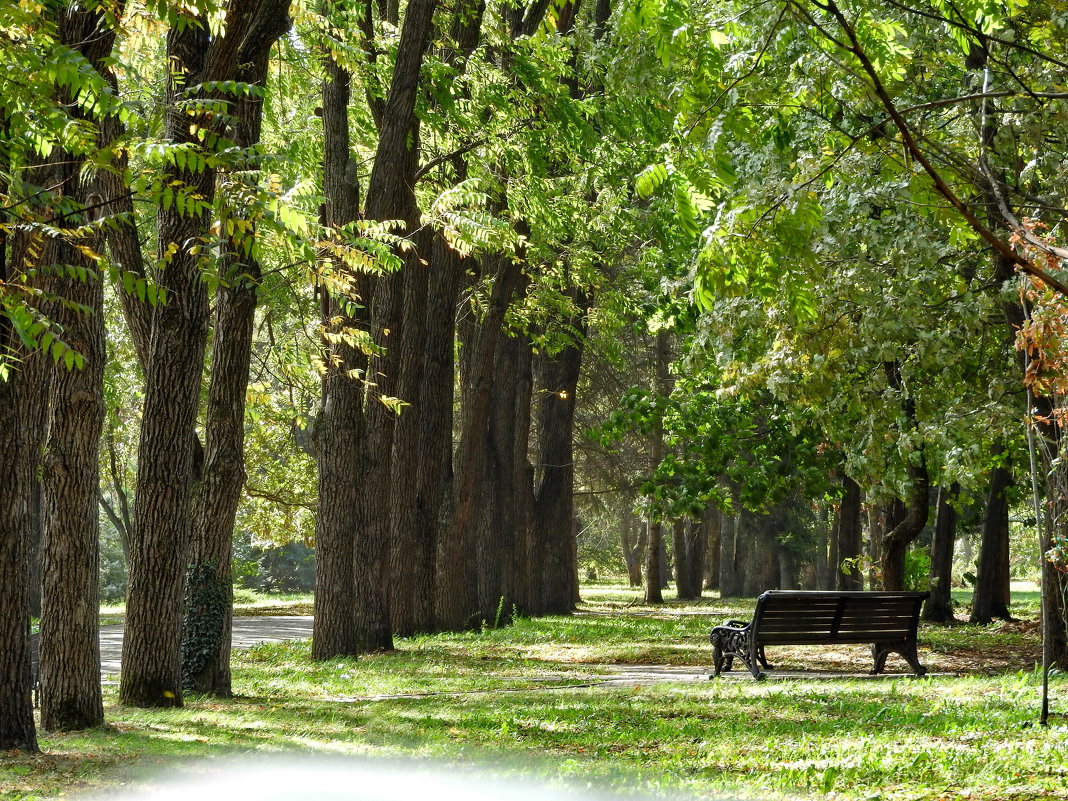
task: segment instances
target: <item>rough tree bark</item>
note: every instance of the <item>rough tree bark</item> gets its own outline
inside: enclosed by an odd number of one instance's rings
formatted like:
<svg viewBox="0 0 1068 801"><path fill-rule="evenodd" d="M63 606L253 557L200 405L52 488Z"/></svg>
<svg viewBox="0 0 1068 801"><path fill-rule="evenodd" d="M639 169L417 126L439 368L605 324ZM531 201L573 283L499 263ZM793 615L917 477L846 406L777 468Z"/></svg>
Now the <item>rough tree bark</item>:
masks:
<svg viewBox="0 0 1068 801"><path fill-rule="evenodd" d="M737 542L740 514L724 516L720 534L719 583L720 594L721 598L741 597L741 574L738 567L737 558L738 553Z"/></svg>
<svg viewBox="0 0 1068 801"><path fill-rule="evenodd" d="M674 527L675 573L677 596L679 600L693 600L701 598L705 564L705 556L708 540L708 527L706 519L699 521L688 519L676 522Z"/></svg>
<svg viewBox="0 0 1068 801"><path fill-rule="evenodd" d="M500 340L505 312L520 281L520 266L514 259L499 257L490 260L496 268L488 307L473 348L468 376L461 435L456 457L455 508L439 549L438 574L435 601L437 627L443 630L461 630L475 623L479 613L477 584L473 596L469 591L470 569L477 546L473 533L478 509L478 495L484 474L493 384L493 372Z"/></svg>
<svg viewBox="0 0 1068 801"><path fill-rule="evenodd" d="M396 634L404 636L435 630L435 597L437 552L449 511L445 506L452 480L452 445L455 359L454 338L456 309L463 266L460 256L452 250L439 232L434 232L424 334L418 425L418 458L415 465L415 496L412 504L414 518L407 521L408 531L395 527L391 550L390 605L392 624Z"/></svg>
<svg viewBox="0 0 1068 801"><path fill-rule="evenodd" d="M435 548L431 530L421 525L418 505L421 473L424 401L423 394L427 354L426 349L429 279L434 237L430 229L420 228L411 236L416 243L417 261L408 261L402 275L402 314L397 332L391 336L389 347L397 351L396 365L397 379L394 391L408 405L393 423L389 509L389 607L391 626L394 633L404 637L433 627L433 576Z"/></svg>
<svg viewBox="0 0 1068 801"><path fill-rule="evenodd" d="M74 311L64 303L56 307L56 322L63 327L67 343L85 357L82 370L56 369L52 377L50 423L43 470L42 605L40 640L41 725L44 729L70 731L103 724L102 694L99 681L98 602L99 524L99 444L104 418L103 377L106 356L102 280L93 270L96 264L74 244L97 249L100 243L89 240L77 243L58 242L57 261L89 270L85 281L63 279L57 289L70 301L84 306L87 312ZM91 188L80 182L77 158L65 159L63 192L83 207L96 203ZM67 14L60 27L76 26L78 32L64 31L63 40L82 41L96 31L90 14Z"/></svg>
<svg viewBox="0 0 1068 801"><path fill-rule="evenodd" d="M929 516L929 477L924 453L920 450L916 462L910 461L906 468L909 481L904 517L882 537L880 560L882 584L884 590L903 590L905 581L905 558L908 547L923 530ZM916 426L916 410L915 401L905 390L899 362L888 362L884 365L889 386L901 396L905 418L911 427Z"/></svg>
<svg viewBox="0 0 1068 801"><path fill-rule="evenodd" d="M627 567L629 584L632 588L642 586L642 567L645 543L645 537L639 526L639 522L632 511L629 499L623 496L620 503L620 543L624 560Z"/></svg>
<svg viewBox="0 0 1068 801"><path fill-rule="evenodd" d="M183 596L188 559L194 475L194 432L207 330L208 306L199 244L210 229L209 203L214 196L215 172L211 167L197 170L167 168L162 183L182 187L203 199L205 204L181 214L176 203L161 203L157 213L159 251L167 255L158 284L166 290L167 302L154 308L146 377L135 500L135 536L130 550L126 621L119 692L121 702L134 706L180 706L182 702L181 648ZM196 131L216 125L210 115L189 113L187 93L194 87L235 76L238 57L248 37L259 35L262 10L270 7L270 0L248 4L233 0L228 4L225 32L213 36L206 21L184 11L186 18L167 33L169 74L164 135L169 142L201 147Z"/></svg>
<svg viewBox="0 0 1068 801"><path fill-rule="evenodd" d="M261 271L258 260L244 249L243 242L232 237L219 263L220 283L216 296L210 380L207 399L203 477L194 512L186 591L182 649L183 686L186 690L226 697L231 695L230 651L233 586L231 567L234 523L245 479L244 452L244 419L252 350L253 329ZM261 0L257 14L237 52L235 81L261 87L266 81L270 50L289 27L289 0ZM245 96L234 100L232 141L249 154L238 169L256 176L259 165L251 150L259 143L262 126L262 99ZM254 225L241 236L255 237Z"/></svg>
<svg viewBox="0 0 1068 801"><path fill-rule="evenodd" d="M359 468L363 475L360 506L363 519L354 545L353 588L353 615L358 649L368 651L393 649L388 603L390 516L395 413L378 400L380 396L396 396L404 351L395 335L404 320L405 286L410 271L423 269L419 261L429 256L428 241L424 237L416 250L405 255L401 274L378 277L369 300L371 333L385 346L385 354L371 364L369 377L373 385L365 404L365 436ZM413 237L422 224L414 190L419 162L419 119L415 112L421 68L430 44L436 0L411 0L405 11L390 86L379 122L379 137L367 191L366 217L372 221L403 220L407 235ZM415 463L406 465L406 470L416 471Z"/></svg>
<svg viewBox="0 0 1068 801"><path fill-rule="evenodd" d="M30 656L30 622L27 580L27 564L24 532L18 527L15 512L19 490L15 460L0 458L0 583L5 589L0 595L0 751L19 750L31 752L38 751L32 704L32 686ZM16 400L19 377L13 373L6 381L0 381L0 452L8 454L17 452L19 425ZM17 345L7 319L0 318L0 343L7 352L16 352ZM8 279L5 254L0 252L0 280ZM0 233L0 251L7 250L4 238Z"/></svg>
<svg viewBox="0 0 1068 801"><path fill-rule="evenodd" d="M693 595L693 589L690 583L690 567L689 563L690 557L687 540L687 528L692 526L692 521L685 519L673 521L672 530L672 541L674 556L673 570L676 589L676 595L679 600L692 599Z"/></svg>
<svg viewBox="0 0 1068 801"><path fill-rule="evenodd" d="M568 328L576 333L576 339L554 356L540 358L536 372L538 405L538 479L535 502L533 535L543 549L542 584L540 590L542 614L567 614L573 610L578 594L577 544L574 535L574 427L576 396L587 329L587 317L593 299L581 289L571 289L578 312L568 321Z"/></svg>
<svg viewBox="0 0 1068 801"><path fill-rule="evenodd" d="M720 509L710 506L705 510L703 522L707 529L707 540L705 548L705 556L703 589L711 591L720 591L720 563L722 547L721 542L724 520L724 515Z"/></svg>
<svg viewBox="0 0 1068 801"><path fill-rule="evenodd" d="M662 566L662 527L658 511L650 509L647 525L646 558L645 582L646 586L645 603L658 604L663 602L660 577ZM669 332L662 328L656 335L654 350L654 389L657 394L663 397L670 393L670 343ZM664 431L662 423L658 423L650 437L649 446L649 468L650 474L658 468L665 455L664 442Z"/></svg>
<svg viewBox="0 0 1068 801"><path fill-rule="evenodd" d="M395 633L404 636L435 629L435 593L437 553L449 510L443 507L452 478L452 433L454 374L454 334L460 281L464 268L460 255L451 249L441 231L418 229L420 256L418 265L407 270L403 288L404 299L400 346L406 353L399 367L398 395L412 406L398 419L394 430L389 591L391 624ZM481 0L463 0L453 14L450 36L457 46L441 52L441 58L461 74L479 41L485 5ZM459 181L467 176L465 156L457 155L451 160Z"/></svg>
<svg viewBox="0 0 1068 801"><path fill-rule="evenodd" d="M1008 546L1009 534L1007 489L1011 485L1012 475L1009 469L999 465L991 470L989 491L985 511L972 610L969 620L971 624L986 624L997 618L1008 620L1012 617L1005 599L1009 588L1009 569Z"/></svg>
<svg viewBox="0 0 1068 801"><path fill-rule="evenodd" d="M956 533L957 513L951 502L959 496L959 485L955 483L951 487L939 486L933 540L931 551L930 595L925 603L923 611L923 620L947 625L955 622L951 595L952 565Z"/></svg>
<svg viewBox="0 0 1068 801"><path fill-rule="evenodd" d="M839 507L835 528L835 562L830 566L835 580L831 587L843 590L863 590L863 573L859 563L862 547L861 505L862 491L859 485L848 476L843 476L843 496Z"/></svg>
<svg viewBox="0 0 1068 801"><path fill-rule="evenodd" d="M316 566L312 658L322 660L354 655L358 651L352 614L354 587L354 542L361 525L359 501L362 475L353 468L364 441L362 377L366 370L367 358L343 336L344 329L357 327L361 322L346 313L346 300L359 300L360 277L344 273L336 263L332 267L347 278L348 294L339 286L318 285L323 330L329 334L324 341L324 361L321 385L321 410L315 423L314 438L319 502L316 520ZM324 226L336 230L359 217L359 192L355 164L350 155L348 108L351 95L351 75L330 56L325 56L322 113L324 132L324 159L323 168L325 203L322 213Z"/></svg>
<svg viewBox="0 0 1068 801"><path fill-rule="evenodd" d="M0 751L19 750L29 752L38 752L32 704L32 691L27 557L25 532L19 524L17 510L21 490L16 459L3 457L0 461L0 584L4 589L0 594ZM19 440L20 424L17 402L21 377L16 371L0 381L0 454L17 454L22 444ZM10 130L6 114L0 108L0 194L8 194L4 181L9 165ZM6 316L0 316L0 352L13 355L19 352L19 340ZM0 226L0 283L11 279L7 226ZM0 210L0 221L8 223L8 212Z"/></svg>
<svg viewBox="0 0 1068 801"><path fill-rule="evenodd" d="M513 461L509 469L513 486L514 512L512 517L515 528L515 548L512 572L513 590L517 605L521 614L530 614L533 594L537 585L533 580L533 566L540 556L534 549L533 526L534 504L534 470L529 457L529 446L532 423L533 371L533 354L530 339L524 336L515 338L514 346L517 350L516 373L513 379L516 385L514 409L515 421L513 428L514 438L511 449Z"/></svg>
<svg viewBox="0 0 1068 801"><path fill-rule="evenodd" d="M738 597L754 598L766 590L778 588L780 577L778 547L775 537L775 515L770 512L756 513L744 510L740 513L735 543L735 568L738 573L736 589Z"/></svg>
<svg viewBox="0 0 1068 801"><path fill-rule="evenodd" d="M83 369L53 371L49 432L42 476L42 604L40 648L41 723L45 729L75 730L103 724L103 710L99 674L98 608L99 516L99 446L104 416L103 378L106 355L103 313L103 285L96 260L85 252L101 250L103 236L91 235L78 241L63 239L55 243L54 261L86 271L84 280L56 277L56 292L85 309L77 312L66 303L56 305L54 316L69 344L85 358ZM102 11L68 8L55 18L60 42L83 56L99 72L115 46L116 33ZM56 159L55 184L68 203L61 226L71 228L98 220L103 197L93 179L84 180L82 154L63 152ZM105 128L98 135L99 144L107 145ZM84 113L76 109L71 114L84 119Z"/></svg>

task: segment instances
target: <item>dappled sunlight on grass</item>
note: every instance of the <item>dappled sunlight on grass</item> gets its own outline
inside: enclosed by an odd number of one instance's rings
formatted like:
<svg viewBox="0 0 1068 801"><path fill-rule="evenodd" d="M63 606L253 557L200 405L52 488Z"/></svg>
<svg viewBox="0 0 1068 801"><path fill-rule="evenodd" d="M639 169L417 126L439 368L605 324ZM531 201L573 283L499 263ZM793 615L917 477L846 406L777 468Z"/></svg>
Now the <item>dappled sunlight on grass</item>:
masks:
<svg viewBox="0 0 1068 801"><path fill-rule="evenodd" d="M429 760L557 782L588 783L606 793L641 793L675 799L726 795L767 799L796 796L850 799L1015 799L1047 797L1068 799L1068 731L1037 727L1036 629L1029 623L921 628L920 657L933 671L961 671L961 676L853 678L871 667L866 647L768 649L774 667L802 672L755 682L742 674L716 681L670 682L667 672L643 674L628 687L600 684L614 665L708 666L708 627L728 617L748 618L753 601L706 601L653 608L608 596L584 605L576 615L517 620L513 627L397 640L397 651L313 663L308 642L290 641L234 652L235 699L188 698L182 710L141 710L116 706L114 685L106 688L108 727L88 733L41 736L48 755L0 759L0 797L47 797L90 789L145 786L159 769L213 764L237 754L323 754L341 758L387 757ZM1068 705L1068 677L1053 676L1055 710Z"/></svg>

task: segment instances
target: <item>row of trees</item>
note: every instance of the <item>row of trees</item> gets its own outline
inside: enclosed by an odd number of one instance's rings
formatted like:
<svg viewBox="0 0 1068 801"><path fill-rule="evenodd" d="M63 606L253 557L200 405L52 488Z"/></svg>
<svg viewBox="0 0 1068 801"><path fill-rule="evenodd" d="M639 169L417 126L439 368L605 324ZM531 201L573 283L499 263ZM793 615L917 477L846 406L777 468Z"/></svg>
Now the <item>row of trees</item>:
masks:
<svg viewBox="0 0 1068 801"><path fill-rule="evenodd" d="M56 0L5 7L0 66L11 76L0 118L0 276L3 301L0 400L0 748L35 748L29 677L29 604L41 586L41 725L75 729L102 721L96 649L98 503L123 540L130 572L120 700L140 706L181 705L184 690L228 694L234 527L269 538L314 540L317 558L314 658L391 648L394 636L505 623L514 614L568 613L577 599L575 495L626 488L646 526L649 601L660 600L662 540L673 539L681 587L692 593L717 508L736 514L713 553L735 592L753 592L800 572L781 543L803 538L814 497L841 496L822 580L850 581L839 567L858 553L862 492L879 542L877 584L901 587L906 552L936 505L944 545L955 496L991 489L989 565L1002 565L1007 471L1028 463L1021 412L1034 421L1031 453L1044 480L1047 548L1059 542L1064 477L1059 455L1063 252L1047 241L1064 211L1058 40L1065 22L1047 7L783 1L754 7L717 0L458 2L141 2ZM1054 562L1045 563L1051 603L1064 596ZM1050 637L1059 659L1068 656L1063 626Z"/></svg>
<svg viewBox="0 0 1068 801"><path fill-rule="evenodd" d="M1065 162L1055 117L1063 112L1059 59L1047 44L1065 22L1049 9L982 4L894 3L887 6L781 3L773 14L741 5L717 5L711 35L669 3L642 3L623 23L668 17L658 44L665 58L687 64L675 89L681 109L670 158L653 160L636 181L637 192L674 209L674 223L654 245L662 265L691 264L701 312L660 305L658 323L674 330L680 379L668 394L651 359L644 384L628 395L605 434L615 442L623 428L668 447L646 492L653 518L698 517L707 502L766 515L812 502L844 475L843 506L856 521L855 483L875 512L877 584L901 588L907 549L929 521L937 487L943 498L989 495L983 553L1005 550L1005 488L1012 470L1030 491L1029 472L1039 477L1038 507L1043 533L1050 642L1058 659L1064 659L1063 561L1060 557L1059 375L1063 250L1054 243L1065 205L1060 180ZM980 566L980 587L997 588L992 571L1007 561L997 557ZM981 618L1004 610L982 598ZM945 530L953 505L937 504ZM780 540L790 538L790 525L774 524Z"/></svg>
<svg viewBox="0 0 1068 801"><path fill-rule="evenodd" d="M11 9L5 68L27 73L4 131L4 361L5 423L4 549L2 747L35 748L30 700L28 612L38 581L28 568L41 565L40 694L44 727L70 730L102 722L96 641L99 464L105 464L104 511L123 539L129 574L120 700L137 706L181 705L183 689L228 695L232 536L244 484L281 506L314 507L317 555L315 658L391 648L393 635L503 623L514 613L569 612L577 598L571 486L575 394L597 265L619 256L630 235L593 236L620 218L622 154L598 132L638 121L602 92L605 67L594 55L608 34L609 5L551 6L326 3L312 10L279 0L250 3L57 3ZM249 417L292 438L286 450L248 463L245 432ZM313 500L277 490L313 461Z"/></svg>

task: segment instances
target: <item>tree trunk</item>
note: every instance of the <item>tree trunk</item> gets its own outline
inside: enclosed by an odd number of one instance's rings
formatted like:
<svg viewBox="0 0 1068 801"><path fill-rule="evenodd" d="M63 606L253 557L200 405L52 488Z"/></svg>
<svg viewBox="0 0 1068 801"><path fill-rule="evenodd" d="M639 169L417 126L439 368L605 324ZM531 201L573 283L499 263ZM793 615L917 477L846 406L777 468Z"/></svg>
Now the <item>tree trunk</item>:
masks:
<svg viewBox="0 0 1068 801"><path fill-rule="evenodd" d="M418 477L418 492L415 504L418 540L426 549L411 557L429 560L425 566L416 569L407 590L411 606L411 632L428 632L436 629L434 602L436 590L437 552L449 514L445 504L453 480L452 445L455 374L455 324L460 282L464 266L458 254L452 250L439 232L434 237L429 282L429 297L425 333L425 367L421 391L420 438L421 455L417 463ZM403 603L396 595L403 585L394 581L391 605ZM394 618L397 633L403 636L407 630Z"/></svg>
<svg viewBox="0 0 1068 801"><path fill-rule="evenodd" d="M1041 539L1039 545L1041 557L1041 589L1042 593L1044 658L1053 667L1061 671L1068 670L1068 555L1065 548L1066 526L1068 519L1068 461L1064 446L1064 433L1053 411L1053 404L1050 398L1028 394L1035 413L1032 418L1036 462L1039 475L1044 476L1043 489L1045 502L1041 509Z"/></svg>
<svg viewBox="0 0 1068 801"><path fill-rule="evenodd" d="M659 604L663 602L661 589L662 553L663 536L661 521L662 510L655 508L653 498L647 500L648 507L646 567L645 580L646 587L645 602L651 604ZM670 391L670 335L666 329L660 329L656 334L654 349L654 392L661 397L666 397ZM649 439L648 469L650 476L657 470L665 455L664 427L661 419L656 425Z"/></svg>
<svg viewBox="0 0 1068 801"><path fill-rule="evenodd" d="M68 344L85 358L82 370L55 370L51 388L51 415L43 475L42 600L40 647L41 722L44 729L75 730L101 725L104 719L99 674L98 612L99 516L99 448L105 412L103 380L106 357L102 276L97 273L97 261L85 251L100 252L104 237L97 233L79 241L62 240L56 243L55 262L85 270L85 279L57 278L56 291L68 301L56 306L55 319ZM81 54L99 72L111 54L117 31L105 21L103 12L68 9L57 17L60 42ZM60 192L86 211L65 222L70 228L98 221L103 197L97 184L83 182L84 154L58 153L56 181ZM98 143L108 146L106 128L98 133Z"/></svg>
<svg viewBox="0 0 1068 801"><path fill-rule="evenodd" d="M251 359L253 332L261 270L258 260L245 252L243 237L256 237L255 223L238 239L232 238L220 262L220 284L216 297L211 372L206 411L204 477L195 513L187 584L182 651L184 689L224 697L232 696L230 661L233 584L231 569L233 533L237 510L246 476L244 461L244 418ZM266 81L271 47L289 28L289 0L276 0L261 3L258 35L247 39L237 55L237 81L262 87ZM263 103L259 98L242 97L236 101L234 143L249 153L241 167L255 181L259 176L259 162L252 153L261 138Z"/></svg>
<svg viewBox="0 0 1068 801"><path fill-rule="evenodd" d="M920 533L926 524L929 513L929 478L925 455L921 449L916 456L916 463L910 460L906 467L909 490L904 516L889 529L882 539L880 564L882 575L883 590L903 590L905 582L905 560L907 549ZM906 393L899 362L885 362L884 367L889 387L901 395L904 417L911 428L915 429L917 425L915 400Z"/></svg>
<svg viewBox="0 0 1068 801"><path fill-rule="evenodd" d="M862 540L861 509L862 490L859 485L848 476L843 476L843 496L840 504L835 527L835 546L836 560L832 567L835 580L833 588L843 590L863 590L863 573L860 561Z"/></svg>
<svg viewBox="0 0 1068 801"><path fill-rule="evenodd" d="M473 344L465 397L461 436L456 458L455 509L445 537L439 549L438 582L435 601L438 628L448 631L461 630L472 625L478 616L477 574L471 587L472 566L477 558L477 541L472 533L478 510L478 495L485 471L486 445L493 385L493 372L505 314L520 278L519 265L509 258L495 258L496 270L488 308L477 341Z"/></svg>
<svg viewBox="0 0 1068 801"><path fill-rule="evenodd" d="M956 533L957 514L951 502L959 496L959 485L955 483L950 487L939 487L936 516L931 554L930 596L924 605L923 619L933 623L950 624L955 622L951 593L953 555Z"/></svg>
<svg viewBox="0 0 1068 801"><path fill-rule="evenodd" d="M678 522L674 525L675 574L677 597L681 600L695 600L701 597L705 553L707 542L707 526L705 522L686 519Z"/></svg>
<svg viewBox="0 0 1068 801"><path fill-rule="evenodd" d="M660 558L660 586L661 592L670 586L672 571L671 559L667 547L667 538L661 535L660 544L661 553Z"/></svg>
<svg viewBox="0 0 1068 801"><path fill-rule="evenodd" d="M620 543L624 560L627 567L629 586L634 587L642 587L642 566L645 538L644 533L640 530L638 522L630 508L629 501L624 497L621 504L620 519Z"/></svg>
<svg viewBox="0 0 1068 801"><path fill-rule="evenodd" d="M369 395L364 405L366 438L360 467L364 479L361 491L362 528L358 531L354 549L354 622L358 648L368 651L393 649L389 609L391 482L396 413L380 401L397 395L404 354L399 327L403 324L406 282L410 271L423 269L419 260L429 256L426 238L417 243L418 251L405 254L401 274L377 277L370 300L371 332L385 348L385 353L371 364ZM406 8L389 89L379 127L379 138L367 192L366 215L371 221L404 220L408 237L415 236L422 223L414 191L419 159L419 120L414 108L421 84L420 73L433 31L432 19L437 0L411 0ZM413 472L418 469L414 463L403 466Z"/></svg>
<svg viewBox="0 0 1068 801"><path fill-rule="evenodd" d="M14 467L18 474L18 499L13 510L15 525L25 535L27 567L26 585L31 615L40 616L43 598L42 552L44 517L42 490L42 459L49 423L49 402L53 372L51 357L40 351L24 354L18 368L19 379L15 402L19 405L17 416L20 428L18 449L10 452ZM54 243L45 249L49 254L53 252Z"/></svg>
<svg viewBox="0 0 1068 801"><path fill-rule="evenodd" d="M316 426L315 449L318 479L317 484L319 501L316 522L316 566L312 658L319 660L356 655L358 651L353 615L354 578L354 540L361 525L360 504L361 477L358 471L353 471L354 455L360 452L363 435L362 387L349 373L362 360L355 348L337 342L329 352L337 362L322 378L322 407ZM333 311L335 301L329 300L324 303Z"/></svg>
<svg viewBox="0 0 1068 801"><path fill-rule="evenodd" d="M533 581L533 564L540 556L534 549L533 527L534 489L533 479L534 471L529 459L533 381L532 369L533 357L531 343L527 337L518 337L515 342L517 353L515 382L516 386L512 452L513 464L509 467L513 484L515 540L515 546L512 581L517 607L522 614L529 614L534 602L535 587L541 586Z"/></svg>
<svg viewBox="0 0 1068 801"><path fill-rule="evenodd" d="M0 583L5 589L0 595L0 751L19 750L30 752L38 752L32 705L32 687L30 653L30 626L25 533L18 525L17 508L20 490L15 459L0 459ZM16 453L19 446L19 424L16 395L20 390L18 372L0 381L0 453L9 454ZM16 352L16 345L10 325L6 319L0 318L0 342L7 353ZM5 255L0 252L0 279L6 280L8 276ZM6 249L3 234L0 234L0 250Z"/></svg>
<svg viewBox="0 0 1068 801"><path fill-rule="evenodd" d="M676 586L676 595L679 600L686 600L694 598L693 589L690 584L690 556L687 540L687 527L692 522L685 519L675 520L672 526L672 541L674 553L674 578Z"/></svg>
<svg viewBox="0 0 1068 801"><path fill-rule="evenodd" d="M903 590L905 582L905 557L908 546L915 540L926 524L929 512L928 481L926 465L918 467L910 467L911 488L909 502L900 521L887 532L881 543L881 557L882 589L889 591Z"/></svg>
<svg viewBox="0 0 1068 801"><path fill-rule="evenodd" d="M182 215L173 206L160 208L158 215L159 251L173 253L158 280L168 299L154 310L140 437L135 502L135 536L130 549L127 606L120 681L120 702L133 706L181 706L181 654L182 602L187 561L194 465L192 434L196 420L203 355L207 331L207 301L199 257L192 248L211 224L207 213ZM187 116L177 104L185 85L198 85L209 41L208 28L188 19L185 27L168 33L168 57L175 70L169 86L165 136L172 142L196 142ZM163 181L176 181L210 201L214 193L214 171L206 169L198 173L173 169Z"/></svg>
<svg viewBox="0 0 1068 801"><path fill-rule="evenodd" d="M353 470L364 443L363 386L360 380L367 368L367 357L343 338L346 329L358 329L367 321L350 315L348 307L363 300L359 292L366 281L343 271L346 280L335 286L319 285L317 289L324 332L324 371L321 378L321 409L314 426L313 439L317 470L316 563L312 659L323 660L355 655L358 649L352 612L354 604L354 540L361 526L360 495L363 478L359 470ZM355 161L351 158L348 109L351 92L351 76L329 55L324 59L326 76L322 87L324 139L323 171L325 204L322 210L323 225L335 231L359 218L359 192ZM331 264L333 270L341 269L341 264Z"/></svg>
<svg viewBox="0 0 1068 801"><path fill-rule="evenodd" d="M64 279L60 291L70 302L84 305L86 313L75 311L65 304L57 307L56 322L63 328L67 343L86 358L82 369L55 369L51 389L51 420L43 473L43 517L42 560L43 594L40 640L41 723L44 729L70 732L103 724L98 633L99 494L99 445L104 419L103 374L106 360L102 279L93 272L95 264L71 244L59 244L58 263L76 265L88 270L86 281ZM86 206L88 189L79 186L77 159L72 158L64 190ZM90 249L99 246L97 242L82 242Z"/></svg>
<svg viewBox="0 0 1068 801"><path fill-rule="evenodd" d="M1012 479L1011 470L998 465L991 471L990 486L986 507L979 555L976 584L973 596L973 607L969 624L987 624L995 618L1012 619L1004 598L1009 584L1009 567L1007 545L1009 536L1007 491Z"/></svg>
<svg viewBox="0 0 1068 801"><path fill-rule="evenodd" d="M452 479L452 456L455 323L460 282L464 269L460 255L450 247L441 231L425 232L420 226L416 234L426 254L405 272L401 347L411 354L401 362L399 390L402 399L417 404L416 415L401 416L394 431L390 584L390 611L393 630L400 635L434 631L438 551L450 512L444 504ZM442 55L448 65L461 74L479 40L485 6L484 0L464 0L454 11L450 33L457 46ZM458 181L466 178L467 165L463 156L454 158Z"/></svg>
<svg viewBox="0 0 1068 801"><path fill-rule="evenodd" d="M706 553L708 549L709 531L708 513L706 511L700 520L693 520L687 531L687 544L690 557L689 571L690 575L689 580L694 599L701 599L705 573Z"/></svg>
<svg viewBox="0 0 1068 801"><path fill-rule="evenodd" d="M1068 670L1068 605L1065 600L1068 596L1068 574L1065 570L1065 557L1063 545L1065 534L1065 522L1068 518L1068 473L1062 453L1060 462L1056 467L1051 464L1051 455L1063 449L1060 443L1064 436L1057 430L1047 444L1058 449L1044 454L1040 464L1046 479L1045 484L1046 500L1041 551L1047 557L1042 559L1043 629L1043 639L1049 664L1061 671ZM1056 545L1060 552L1053 551Z"/></svg>
<svg viewBox="0 0 1068 801"><path fill-rule="evenodd" d="M401 325L390 347L399 349L396 365L398 370L397 395L408 405L394 422L390 496L390 529L389 608L393 632L403 637L433 629L433 586L436 549L435 531L424 524L419 508L421 463L426 454L422 418L425 412L424 395L434 391L426 385L428 315L431 306L446 305L449 310L453 308L455 298L435 298L433 304L428 304L429 270L448 271L448 266L434 264L435 236L429 229L422 228L415 233L417 261L410 260L403 274L403 301Z"/></svg>
<svg viewBox="0 0 1068 801"><path fill-rule="evenodd" d="M0 379L0 452L6 456L0 459L0 584L4 589L0 594L0 752L15 750L38 752L32 704L30 629L26 534L19 521L18 508L26 489L20 486L20 473L16 459L9 455L21 453L20 431L24 429L20 420L18 396L23 390L20 372L14 371L5 379ZM10 135L6 113L0 108L0 194L7 195L8 149ZM0 353L14 355L18 353L19 341L8 318L0 314ZM12 277L8 257L8 227L0 224L0 282L8 282ZM0 223L8 223L9 213L0 210Z"/></svg>
<svg viewBox="0 0 1068 801"><path fill-rule="evenodd" d="M658 519L649 519L646 524L645 603L650 604L663 604L663 599L661 583L663 544L662 525Z"/></svg>
<svg viewBox="0 0 1068 801"><path fill-rule="evenodd" d="M799 589L796 559L792 553L784 549L780 548L778 551L778 582L777 586L779 589L794 590Z"/></svg>
<svg viewBox="0 0 1068 801"><path fill-rule="evenodd" d="M741 597L741 579L737 561L737 542L740 514L736 513L724 519L720 535L719 581L721 598Z"/></svg>
<svg viewBox="0 0 1068 801"><path fill-rule="evenodd" d="M130 551L126 622L119 693L121 702L134 706L181 706L182 698L181 640L184 587L188 563L195 464L194 436L208 319L208 303L202 275L204 254L198 245L211 226L210 206L214 196L215 172L210 166L198 171L188 168L168 168L162 178L163 186L177 186L202 198L205 205L180 211L178 203L161 202L157 215L159 252L168 255L158 282L168 298L154 309L146 375L135 502L135 537ZM191 118L186 104L188 89L238 76L241 57L274 29L288 4L287 0L263 0L229 6L225 32L213 35L208 21L183 10L184 17L167 34L167 58L172 70L168 81L164 136L169 142L203 148L198 134L219 125L216 118L202 114Z"/></svg>
<svg viewBox="0 0 1068 801"><path fill-rule="evenodd" d="M711 591L720 591L720 573L721 541L724 522L724 516L718 508L711 506L706 509L704 516L704 524L707 529L707 538L705 546L705 557L703 589Z"/></svg>
<svg viewBox="0 0 1068 801"><path fill-rule="evenodd" d="M542 614L566 614L573 611L578 588L577 544L574 535L574 431L576 392L580 375L587 325L587 316L593 300L583 290L572 289L578 313L568 321L567 328L576 332L576 338L555 356L540 358L537 372L539 405L538 482L535 502L534 535L544 550L541 595Z"/></svg>
<svg viewBox="0 0 1068 801"><path fill-rule="evenodd" d="M476 549L479 579L479 613L484 623L494 626L510 623L515 602L513 567L517 550L515 512L518 487L515 482L517 413L519 384L514 380L519 368L521 341L518 337L502 337L496 362L486 442L484 488L480 503L483 519L477 528Z"/></svg>
<svg viewBox="0 0 1068 801"><path fill-rule="evenodd" d="M738 593L741 597L753 598L767 590L778 588L780 579L778 548L774 532L774 515L767 513L754 513L746 510L741 513L736 538L736 565L740 578Z"/></svg>

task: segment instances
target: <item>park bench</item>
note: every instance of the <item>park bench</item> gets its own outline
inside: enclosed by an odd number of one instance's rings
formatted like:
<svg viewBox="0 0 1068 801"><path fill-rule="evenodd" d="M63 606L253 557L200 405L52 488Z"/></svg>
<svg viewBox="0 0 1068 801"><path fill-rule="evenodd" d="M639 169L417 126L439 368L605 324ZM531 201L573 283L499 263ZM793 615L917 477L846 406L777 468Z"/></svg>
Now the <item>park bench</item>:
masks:
<svg viewBox="0 0 1068 801"><path fill-rule="evenodd" d="M713 628L710 636L713 647L714 676L719 676L724 668L731 670L735 656L744 663L756 679L766 678L759 668L771 669L763 652L767 645L812 645L871 644L874 664L871 674L881 673L890 654L896 653L902 656L917 675L922 676L927 672L918 660L916 636L921 605L930 593L922 592L808 591L768 590L758 597L752 621L748 623L732 620Z"/></svg>

